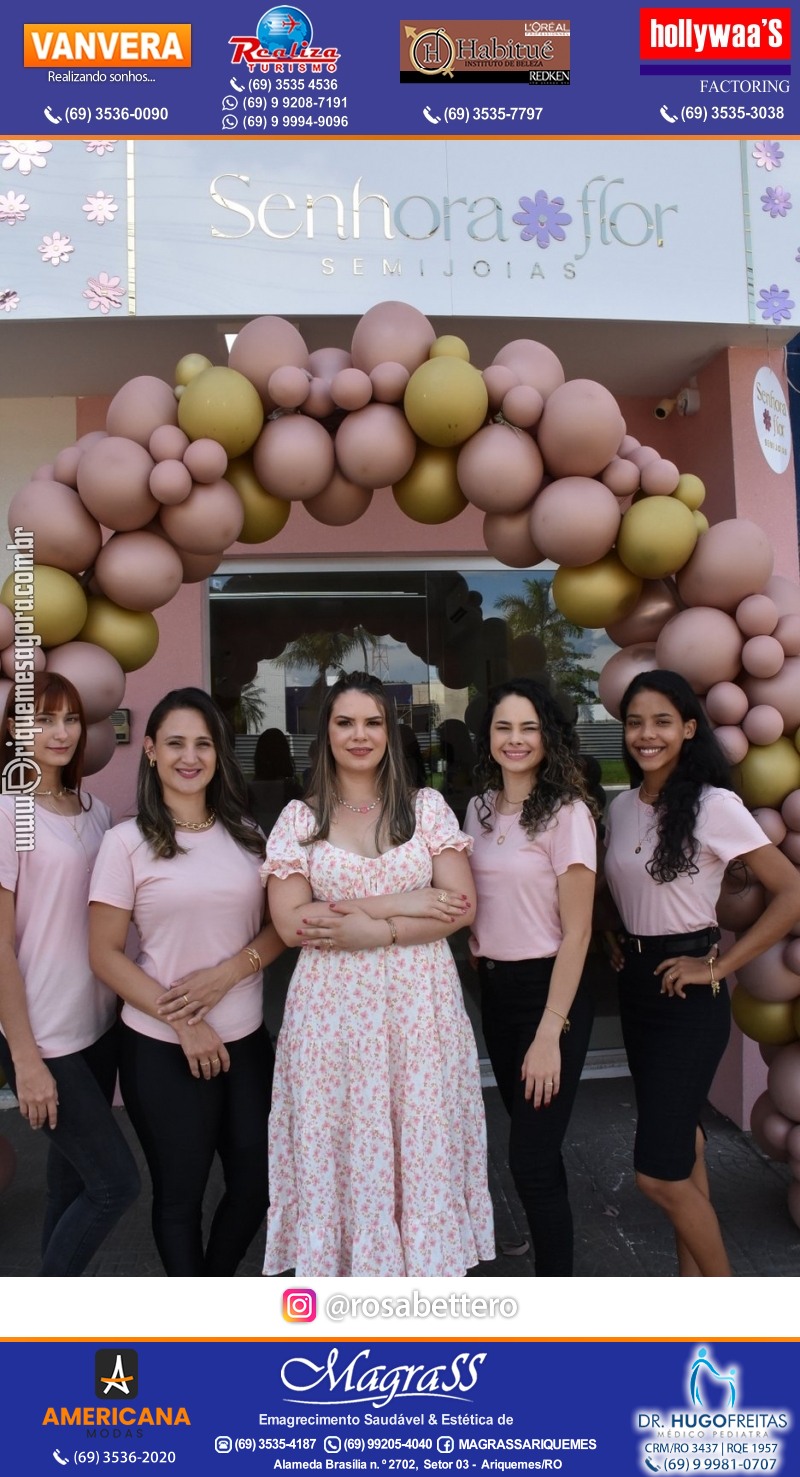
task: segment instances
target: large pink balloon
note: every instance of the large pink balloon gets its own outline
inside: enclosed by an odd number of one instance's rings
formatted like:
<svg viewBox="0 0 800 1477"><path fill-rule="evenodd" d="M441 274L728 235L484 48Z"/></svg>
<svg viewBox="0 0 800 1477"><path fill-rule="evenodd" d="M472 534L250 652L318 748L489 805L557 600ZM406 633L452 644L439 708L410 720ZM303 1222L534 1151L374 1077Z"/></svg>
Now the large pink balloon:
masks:
<svg viewBox="0 0 800 1477"><path fill-rule="evenodd" d="M102 534L99 524L73 489L55 481L36 480L31 482L17 492L12 499L8 511L9 528L21 527L33 534L37 561L77 575L91 566L101 546Z"/></svg>
<svg viewBox="0 0 800 1477"><path fill-rule="evenodd" d="M534 542L542 551L545 557L572 567L581 567L603 557L613 546L621 521L620 506L613 493L600 482L586 477L573 476L556 480L538 494L531 512L531 532Z"/></svg>
<svg viewBox="0 0 800 1477"><path fill-rule="evenodd" d="M519 512L510 514L486 513L483 525L483 537L488 552L500 562L514 568L529 568L541 563L544 557L533 542L530 531L530 518L528 510L525 506Z"/></svg>
<svg viewBox="0 0 800 1477"><path fill-rule="evenodd" d="M772 572L773 552L767 535L758 525L747 519L734 519L721 522L710 527L698 540L693 554L677 576L678 589L682 600L688 605L716 607L733 613L746 596L762 592Z"/></svg>
<svg viewBox="0 0 800 1477"><path fill-rule="evenodd" d="M752 705L765 704L775 707L783 716L786 733L793 734L800 724L800 657L787 657L779 673L774 677L763 679L747 676L743 682L743 686Z"/></svg>
<svg viewBox="0 0 800 1477"><path fill-rule="evenodd" d="M334 447L328 432L314 420L301 414L287 414L266 423L253 449L253 465L259 481L266 491L288 501L301 501L317 495L327 486L334 472Z"/></svg>
<svg viewBox="0 0 800 1477"><path fill-rule="evenodd" d="M528 506L541 484L543 471L541 456L535 442L527 432L502 424L492 423L483 427L463 444L458 454L457 476L462 492L472 504L487 513L513 514Z"/></svg>
<svg viewBox="0 0 800 1477"><path fill-rule="evenodd" d="M800 994L800 977L787 967L783 960L785 941L781 940L753 960L737 969L737 979L744 989L756 999L775 1003L795 1000Z"/></svg>
<svg viewBox="0 0 800 1477"><path fill-rule="evenodd" d="M137 442L128 438L109 436L84 451L78 470L78 489L81 499L91 514L107 527L117 531L130 531L143 527L157 513L159 505L149 489L149 478L154 466L152 456Z"/></svg>
<svg viewBox="0 0 800 1477"><path fill-rule="evenodd" d="M304 340L295 325L279 317L263 316L250 321L240 330L229 353L229 366L249 379L260 395L267 412L276 408L267 388L273 371L288 364L303 369L308 368L309 354Z"/></svg>
<svg viewBox="0 0 800 1477"><path fill-rule="evenodd" d="M663 628L656 643L657 666L673 670L684 676L697 693L705 693L713 684L734 679L739 672L742 638L735 621L721 610L709 607L699 607L678 612Z"/></svg>
<svg viewBox="0 0 800 1477"><path fill-rule="evenodd" d="M335 439L336 460L343 475L357 485L369 490L394 484L404 477L413 464L417 447L416 439L401 410L396 406L374 403L348 415L338 429Z"/></svg>
<svg viewBox="0 0 800 1477"><path fill-rule="evenodd" d="M715 683L707 692L705 700L706 712L711 722L715 724L734 725L741 723L748 709L748 699L742 688L730 681Z"/></svg>
<svg viewBox="0 0 800 1477"><path fill-rule="evenodd" d="M800 1043L792 1043L783 1047L769 1068L768 1077L768 1091L777 1110L796 1123L800 1122Z"/></svg>
<svg viewBox="0 0 800 1477"><path fill-rule="evenodd" d="M565 377L563 367L554 352L547 346L531 339L519 339L510 342L502 347L495 356L493 364L511 370L518 382L536 388L546 401L553 391L564 384Z"/></svg>
<svg viewBox="0 0 800 1477"><path fill-rule="evenodd" d="M614 457L624 433L624 422L616 400L605 387L591 380L576 379L565 383L550 394L537 429L537 440L548 470L556 477L573 476L598 476Z"/></svg>
<svg viewBox="0 0 800 1477"><path fill-rule="evenodd" d="M380 364L387 361L400 363L411 373L427 360L430 348L437 336L429 320L416 308L404 302L390 301L375 305L362 316L354 330L351 347L353 365L368 374Z"/></svg>
<svg viewBox="0 0 800 1477"><path fill-rule="evenodd" d="M313 498L306 500L304 504L306 511L318 522L328 526L346 526L358 520L366 511L372 500L373 492L348 481L336 467L331 481L322 491Z"/></svg>
<svg viewBox="0 0 800 1477"><path fill-rule="evenodd" d="M116 749L116 737L114 728L110 718L106 718L87 727L87 740L84 755L84 775L89 776L102 770L112 757Z"/></svg>
<svg viewBox="0 0 800 1477"><path fill-rule="evenodd" d="M750 1129L756 1143L767 1156L779 1162L785 1162L788 1156L786 1146L789 1133L793 1125L790 1119L778 1112L768 1092L764 1092L756 1100L751 1111Z"/></svg>
<svg viewBox="0 0 800 1477"><path fill-rule="evenodd" d="M170 540L181 549L193 554L219 554L238 538L244 521L244 507L240 498L230 483L223 480L213 485L196 484L187 500L176 506L162 507L160 515L161 523Z"/></svg>
<svg viewBox="0 0 800 1477"><path fill-rule="evenodd" d="M800 615L800 585L784 576L772 575L765 584L763 592L774 602L781 616L790 614L795 615Z"/></svg>
<svg viewBox="0 0 800 1477"><path fill-rule="evenodd" d="M152 611L170 601L179 589L183 580L183 572L179 556L167 541L147 531L137 531L129 533L116 534L105 544L95 564L95 578L101 592L123 608L139 611Z"/></svg>
<svg viewBox="0 0 800 1477"><path fill-rule="evenodd" d="M645 643L631 645L615 653L605 664L600 674L598 688L600 700L613 717L620 719L620 701L628 685L639 673L654 670L658 665L653 644Z"/></svg>
<svg viewBox="0 0 800 1477"><path fill-rule="evenodd" d="M131 439L146 449L154 431L164 424L177 425L177 403L173 388L163 380L149 375L137 376L123 386L113 398L107 412L106 429L111 436Z"/></svg>
<svg viewBox="0 0 800 1477"><path fill-rule="evenodd" d="M0 653L0 668L5 676L13 680L16 676L17 646L13 643ZM33 672L43 671L46 666L46 659L42 649L37 647L32 650ZM27 647L20 647L20 654L27 661L30 654L31 648Z"/></svg>
<svg viewBox="0 0 800 1477"><path fill-rule="evenodd" d="M120 704L125 690L125 673L116 658L103 648L86 641L73 641L57 647L48 654L48 671L54 672L72 682L80 694L88 725L108 717Z"/></svg>
<svg viewBox="0 0 800 1477"><path fill-rule="evenodd" d="M679 609L672 589L662 580L644 582L639 600L630 615L606 628L608 636L616 645L623 647L633 644L654 643L665 624Z"/></svg>
<svg viewBox="0 0 800 1477"><path fill-rule="evenodd" d="M783 959L784 965L796 975L800 977L800 938L795 938L788 943L784 948Z"/></svg>

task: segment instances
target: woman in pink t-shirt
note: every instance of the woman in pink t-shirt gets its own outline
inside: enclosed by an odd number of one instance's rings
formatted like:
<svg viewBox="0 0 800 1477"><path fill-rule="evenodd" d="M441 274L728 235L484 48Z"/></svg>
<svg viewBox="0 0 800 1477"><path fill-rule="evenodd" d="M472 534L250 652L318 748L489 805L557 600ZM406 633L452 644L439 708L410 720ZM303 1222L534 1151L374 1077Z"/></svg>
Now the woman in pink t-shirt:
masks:
<svg viewBox="0 0 800 1477"><path fill-rule="evenodd" d="M498 1086L510 1116L509 1166L530 1226L537 1275L572 1276L573 1230L562 1148L589 1041L593 1012L591 997L581 978L590 937L596 864L596 830L567 723L551 694L541 683L516 678L492 690L478 740L478 795L469 804L464 830L475 839L471 865L478 895L472 942L480 975L483 1031Z"/></svg>
<svg viewBox="0 0 800 1477"><path fill-rule="evenodd" d="M91 868L112 818L106 805L81 790L86 728L80 697L71 683L53 672L34 676L32 695L12 686L0 727L0 751L10 760L15 742L33 744L15 766L16 792L37 780L32 821L11 792L0 796L0 1061L31 1128L42 1130L48 1139L46 1208L41 1244L43 1276L78 1276L139 1192L139 1175L112 1109L118 1050L115 996L91 972L88 950L88 897Z"/></svg>
<svg viewBox="0 0 800 1477"><path fill-rule="evenodd" d="M800 916L800 878L789 860L774 847L732 789L728 767L697 698L684 678L671 671L649 671L634 678L621 700L626 763L634 788L614 799L608 815L605 875L625 928L620 957L620 1012L625 1044L637 1099L637 1124L634 1159L638 1188L665 1211L675 1231L680 1276L730 1275L730 1267L710 1198L699 1118L730 1032L730 1006L724 976L755 957L785 935ZM725 869L736 857L745 861L772 899L760 917L720 958L716 906Z"/></svg>
<svg viewBox="0 0 800 1477"><path fill-rule="evenodd" d="M193 687L170 692L155 708L147 723L138 781L137 815L106 835L92 876L90 918L91 956L95 971L123 999L120 1080L125 1104L144 1151L153 1183L153 1231L168 1276L234 1275L267 1209L267 1134L273 1055L262 1019L262 970L284 949L265 913L259 870L264 854L263 837L248 816L245 786L222 715L205 692ZM221 1157L226 1190L215 1212L205 1250L202 1235L203 1198L215 1153ZM125 945L131 921L140 935L136 963L126 956Z"/></svg>

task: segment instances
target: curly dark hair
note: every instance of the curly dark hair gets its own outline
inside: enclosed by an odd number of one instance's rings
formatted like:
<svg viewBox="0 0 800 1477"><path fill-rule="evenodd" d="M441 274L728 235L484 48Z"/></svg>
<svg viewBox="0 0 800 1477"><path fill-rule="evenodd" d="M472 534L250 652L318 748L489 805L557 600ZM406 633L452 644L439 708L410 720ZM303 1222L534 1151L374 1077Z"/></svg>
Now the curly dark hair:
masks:
<svg viewBox="0 0 800 1477"><path fill-rule="evenodd" d="M528 678L514 678L490 689L477 741L478 761L475 768L477 816L483 829L491 832L495 806L487 797L503 787L501 768L491 755L491 725L496 708L508 696L518 696L528 700L534 708L539 720L545 757L539 768L534 787L524 803L520 817L521 826L531 838L544 829L563 804L578 800L585 802L596 819L597 809L589 794L575 747L572 724L567 718L553 695L543 683Z"/></svg>
<svg viewBox="0 0 800 1477"><path fill-rule="evenodd" d="M654 806L658 831L657 844L647 870L658 883L674 881L679 875L692 875L698 872L696 861L699 850L696 827L703 787L710 786L730 790L734 789L729 766L709 724L699 700L685 678L670 670L654 670L638 674L627 687L619 705L624 726L632 700L644 690L661 694L675 708L683 722L695 721L695 735L684 740L677 765L666 781ZM623 758L634 789L642 783L644 774L623 740Z"/></svg>

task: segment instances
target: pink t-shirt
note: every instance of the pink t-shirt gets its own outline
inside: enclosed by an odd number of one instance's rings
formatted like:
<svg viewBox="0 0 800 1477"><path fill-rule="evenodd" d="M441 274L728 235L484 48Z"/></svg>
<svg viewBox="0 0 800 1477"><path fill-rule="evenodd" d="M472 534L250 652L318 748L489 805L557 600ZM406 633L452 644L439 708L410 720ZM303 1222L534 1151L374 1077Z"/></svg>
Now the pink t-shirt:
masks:
<svg viewBox="0 0 800 1477"><path fill-rule="evenodd" d="M657 883L646 869L656 846L657 832L654 809L640 799L638 788L617 795L609 809L607 821L605 875L625 926L633 935L652 936L695 932L716 925L716 907L725 870L731 860L771 843L766 835L735 792L708 786L703 789L695 831L701 847L695 861L698 873L682 874L669 883Z"/></svg>
<svg viewBox="0 0 800 1477"><path fill-rule="evenodd" d="M32 851L15 851L15 802L12 796L0 798L0 885L15 894L15 950L25 984L28 1014L33 1034L42 1057L51 1058L72 1054L92 1044L112 1026L116 1011L116 996L90 972L88 953L88 903L90 872L104 836L111 824L110 809L94 797L91 809L71 818L35 807L35 842Z"/></svg>
<svg viewBox="0 0 800 1477"><path fill-rule="evenodd" d="M179 843L186 853L168 860L156 857L140 831L133 818L114 827L104 838L91 881L90 900L130 911L141 942L136 963L165 989L194 970L219 964L247 946L263 926L264 893L259 878L260 858L239 846L219 822L206 832L180 832ZM239 1040L258 1028L262 1020L262 976L256 972L235 985L205 1017L224 1041ZM175 1043L173 1028L125 1002L121 1018L131 1028L152 1038Z"/></svg>
<svg viewBox="0 0 800 1477"><path fill-rule="evenodd" d="M596 830L589 808L580 800L562 805L548 825L531 839L521 827L517 818L491 814L492 831L484 831L478 815L476 798L469 802L463 830L475 839L471 863L479 901L470 944L475 955L501 960L554 957L564 939L558 904L558 879L573 865L579 864L596 871ZM506 839L498 846L500 835Z"/></svg>

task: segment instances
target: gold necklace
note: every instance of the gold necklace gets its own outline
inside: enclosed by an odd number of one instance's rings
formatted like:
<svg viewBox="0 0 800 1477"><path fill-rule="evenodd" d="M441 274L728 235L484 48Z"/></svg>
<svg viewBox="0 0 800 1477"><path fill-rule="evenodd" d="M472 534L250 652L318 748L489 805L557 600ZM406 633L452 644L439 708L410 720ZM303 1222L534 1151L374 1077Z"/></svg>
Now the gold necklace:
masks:
<svg viewBox="0 0 800 1477"><path fill-rule="evenodd" d="M68 822L83 853L86 866L87 873L91 873L93 865L90 859L77 825L78 816L72 816L68 814L64 817ZM81 810L80 814L85 813Z"/></svg>
<svg viewBox="0 0 800 1477"><path fill-rule="evenodd" d="M205 831L209 829L213 826L216 819L216 814L214 810L210 810L207 820L200 822L190 822L178 820L170 811L176 829L183 829L188 831L199 832Z"/></svg>
<svg viewBox="0 0 800 1477"><path fill-rule="evenodd" d="M375 802L365 805L354 805L337 795L335 797L337 804L357 814L366 814L374 810L380 804L380 796Z"/></svg>
<svg viewBox="0 0 800 1477"><path fill-rule="evenodd" d="M36 798L43 797L48 797L60 799L71 792L65 788L58 790L44 790L38 789L34 792Z"/></svg>
<svg viewBox="0 0 800 1477"><path fill-rule="evenodd" d="M641 853L643 845L643 837L641 823L642 818L640 810L637 809L637 820L638 844L634 849L636 856ZM639 786L639 799L642 804L647 803L654 804L654 800L647 796L647 792L643 791L643 787ZM653 817L651 817L647 825L644 835L645 837L652 828Z"/></svg>

